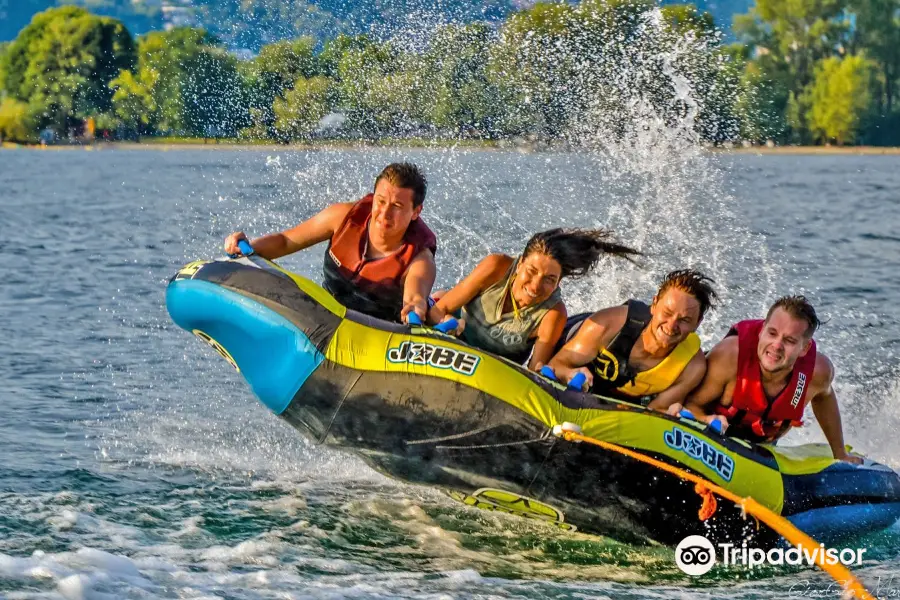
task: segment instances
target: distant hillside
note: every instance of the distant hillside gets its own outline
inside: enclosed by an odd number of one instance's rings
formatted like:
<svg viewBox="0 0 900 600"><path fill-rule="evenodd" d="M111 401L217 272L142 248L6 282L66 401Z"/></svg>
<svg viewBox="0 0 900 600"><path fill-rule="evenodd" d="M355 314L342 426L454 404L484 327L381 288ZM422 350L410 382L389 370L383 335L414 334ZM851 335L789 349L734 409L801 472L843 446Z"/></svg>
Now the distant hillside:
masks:
<svg viewBox="0 0 900 600"><path fill-rule="evenodd" d="M534 3L511 0L483 0L479 3L466 0L310 0L277 1L268 0L192 0L198 22L216 33L234 47L257 49L264 44L284 38L309 35L321 41L342 33L350 34L407 30L413 33L428 29L428 25L446 21L465 22L502 19L519 6Z"/></svg>
<svg viewBox="0 0 900 600"><path fill-rule="evenodd" d="M713 15L717 27L721 29L731 38L731 34L734 15L747 14L756 1L754 0L696 0L692 3L701 11L708 12Z"/></svg>
<svg viewBox="0 0 900 600"><path fill-rule="evenodd" d="M139 34L163 27L161 4L160 0L139 0L135 3L130 0L75 0L71 1L43 0L9 0L5 2L0 1L0 42L14 39L20 30L27 25L35 14L52 7L64 4L74 4L82 6L97 14L112 16L122 20L133 34Z"/></svg>
<svg viewBox="0 0 900 600"><path fill-rule="evenodd" d="M37 12L62 4L75 4L83 6L96 13L115 17L123 21L132 33L139 35L151 30L180 25L195 25L207 28L233 47L257 50L261 45L280 39L310 35L322 41L339 33L356 33L378 31L408 31L413 34L439 22L484 20L493 21L502 19L517 8L534 4L534 0L484 0L480 3L469 0L42 0L0 0L0 41L12 40ZM699 9L711 12L719 26L729 32L733 15L746 12L753 0L696 0Z"/></svg>

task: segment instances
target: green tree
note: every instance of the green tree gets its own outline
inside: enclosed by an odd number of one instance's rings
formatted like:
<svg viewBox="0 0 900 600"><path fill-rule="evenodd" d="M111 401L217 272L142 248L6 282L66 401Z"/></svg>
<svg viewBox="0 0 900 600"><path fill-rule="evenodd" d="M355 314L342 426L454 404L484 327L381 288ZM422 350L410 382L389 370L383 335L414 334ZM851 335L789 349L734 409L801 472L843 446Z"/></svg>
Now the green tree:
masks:
<svg viewBox="0 0 900 600"><path fill-rule="evenodd" d="M423 57L423 76L430 91L427 107L428 121L438 128L490 137L497 133L502 115L502 108L497 102L499 91L488 74L488 60L495 37L490 27L485 24L471 24L466 26L450 25L438 29L429 41L428 47Z"/></svg>
<svg viewBox="0 0 900 600"><path fill-rule="evenodd" d="M847 46L849 39L850 23L847 17L848 0L796 0L789 2L782 0L758 0L748 14L736 17L734 27L739 40L752 47L771 55L776 60L787 64L799 90L812 80L814 66L819 60L831 56L839 49Z"/></svg>
<svg viewBox="0 0 900 600"><path fill-rule="evenodd" d="M348 47L339 58L336 71L338 75L336 89L340 105L346 111L348 125L367 135L393 135L409 131L424 120L425 95L425 82L420 78L421 65L414 56L404 53L390 43L381 43L359 40L357 44Z"/></svg>
<svg viewBox="0 0 900 600"><path fill-rule="evenodd" d="M508 18L501 28L498 42L492 46L489 58L489 74L499 91L500 101L511 109L504 116L503 129L508 133L535 133L551 137L562 130L572 107L572 87L566 82L573 82L578 68L577 59L569 50L572 46L568 37L577 33L573 26L574 8L567 4L539 4L529 9L514 14Z"/></svg>
<svg viewBox="0 0 900 600"><path fill-rule="evenodd" d="M789 72L780 65L763 56L754 61L747 58L747 47L737 44L728 48L737 67L739 91L736 100L735 111L740 121L740 135L742 139L758 142L783 138L788 129L786 113L792 86Z"/></svg>
<svg viewBox="0 0 900 600"><path fill-rule="evenodd" d="M658 10L651 0L584 0L578 4L538 4L507 18L490 53L489 71L504 105L509 107L503 127L508 134L535 134L550 138L565 137L576 142L599 127L615 132L628 128L628 118L617 123L607 115L626 114L637 95L667 122L692 116L696 124L706 123L705 135L722 137L729 115L735 83L717 76L721 70L717 36L711 16L690 5L670 5ZM690 88L690 98L684 96L686 87Z"/></svg>
<svg viewBox="0 0 900 600"><path fill-rule="evenodd" d="M120 74L113 86L116 90L116 114L131 127L147 132L154 130L183 135L208 136L232 136L241 128L249 124L248 104L242 77L238 72L237 59L224 50L217 39L200 28L177 28L167 32L154 32L140 38L138 44L138 70Z"/></svg>
<svg viewBox="0 0 900 600"><path fill-rule="evenodd" d="M690 32L696 39L716 35L715 23L712 15L708 12L701 12L692 4L671 4L662 7L661 12L667 26L670 30L678 35L684 35Z"/></svg>
<svg viewBox="0 0 900 600"><path fill-rule="evenodd" d="M284 92L292 87L298 77L310 78L320 73L318 62L314 52L315 40L309 36L297 39L283 41L263 46L258 56L248 63L250 73L259 78L261 83L273 91L275 95L283 96Z"/></svg>
<svg viewBox="0 0 900 600"><path fill-rule="evenodd" d="M156 126L159 131L183 134L187 132L183 88L186 72L186 65L190 64L191 58L205 46L215 46L219 41L202 29L183 27L164 32L152 32L138 39L138 68L141 73L138 79L143 82L154 81L152 92L153 102L157 108Z"/></svg>
<svg viewBox="0 0 900 600"><path fill-rule="evenodd" d="M843 59L833 57L822 60L816 65L814 79L801 100L801 104L808 106L805 116L808 122L812 134L817 141L834 142L841 145L855 141L861 123L871 106L871 79L873 68L872 63L862 56L850 56Z"/></svg>
<svg viewBox="0 0 900 600"><path fill-rule="evenodd" d="M874 64L878 75L878 92L875 98L879 111L883 114L890 113L894 107L900 73L900 0L852 0L851 6L856 18L855 23L853 46L856 51L864 51Z"/></svg>
<svg viewBox="0 0 900 600"><path fill-rule="evenodd" d="M759 103L751 112L772 116L774 121L767 129L780 131L779 140L806 144L810 139L807 117L807 106L803 105L804 91L814 79L814 68L819 61L846 52L851 40L851 22L848 11L851 0L758 0L748 14L735 17L734 32L740 43L744 44L754 59L747 62L748 72L741 78L744 84L765 86L749 94Z"/></svg>
<svg viewBox="0 0 900 600"><path fill-rule="evenodd" d="M137 76L130 71L122 71L119 76L109 84L114 90L112 103L114 112L124 125L138 135L150 134L157 126L159 119L159 109L154 96L154 90L158 84L159 72L143 67L138 70Z"/></svg>
<svg viewBox="0 0 900 600"><path fill-rule="evenodd" d="M236 59L222 48L204 46L197 49L185 62L182 80L182 105L184 109L182 120L184 130L189 134L202 137L234 137L238 130L250 124L242 81L238 73Z"/></svg>
<svg viewBox="0 0 900 600"><path fill-rule="evenodd" d="M333 100L333 96L331 88L332 82L327 78L320 76L309 78L301 78L295 81L291 90L287 91L284 98L275 98L273 109L275 117L274 129L280 139L309 138L316 130L321 119L331 111Z"/></svg>
<svg viewBox="0 0 900 600"><path fill-rule="evenodd" d="M97 17L80 8L64 7L39 13L9 47L3 58L3 86L13 98L29 104L39 127L48 126L63 134L87 115L111 110L112 91L108 85L121 69L132 69L135 59L134 44L130 34L119 21L104 17Z"/></svg>
<svg viewBox="0 0 900 600"><path fill-rule="evenodd" d="M33 141L37 138L35 125L31 113L27 104L9 97L0 102L0 140L7 140L24 143Z"/></svg>
<svg viewBox="0 0 900 600"><path fill-rule="evenodd" d="M275 43L264 46L257 57L240 65L248 95L248 101L253 112L253 121L255 130L268 137L274 135L273 125L276 117L273 111L273 102L277 99L284 99L286 94L298 79L313 77L320 73L319 63L314 53L315 40L309 37Z"/></svg>
<svg viewBox="0 0 900 600"><path fill-rule="evenodd" d="M695 129L703 139L720 142L739 136L740 120L739 114L740 76L744 65L743 56L736 56L730 49L720 46L720 37L711 13L699 11L693 4L674 4L661 7L661 14L664 27L659 42L662 47L662 54L669 54L672 58L669 75L665 79L669 82L663 88L655 90L657 101L664 107L659 112L677 120L693 114ZM685 90L679 91L672 72L689 83L689 92L685 98ZM694 108L688 108L688 102L693 103Z"/></svg>
<svg viewBox="0 0 900 600"><path fill-rule="evenodd" d="M95 122L95 135L100 135L105 131L110 131L115 132L120 130L124 124L121 118L120 118L113 112L109 112L105 113L98 113L92 117Z"/></svg>
<svg viewBox="0 0 900 600"><path fill-rule="evenodd" d="M8 52L10 44L9 42L0 42L0 95L3 95L5 88L6 75L5 74L5 58Z"/></svg>
<svg viewBox="0 0 900 600"><path fill-rule="evenodd" d="M351 50L363 50L371 44L372 40L366 35L349 36L345 34L341 34L325 42L322 50L317 57L320 73L325 76L334 79L339 76L338 67L340 61L344 54Z"/></svg>
<svg viewBox="0 0 900 600"><path fill-rule="evenodd" d="M588 114L626 115L626 104L632 102L634 94L639 94L658 105L671 95L670 78L661 70L661 61L649 62L642 58L672 54L671 48L651 47L661 41L654 31L656 4L648 0L585 0L576 6L570 22L570 35L565 52L571 64L566 70L557 86L567 96L565 103L580 122ZM635 61L643 61L636 69Z"/></svg>

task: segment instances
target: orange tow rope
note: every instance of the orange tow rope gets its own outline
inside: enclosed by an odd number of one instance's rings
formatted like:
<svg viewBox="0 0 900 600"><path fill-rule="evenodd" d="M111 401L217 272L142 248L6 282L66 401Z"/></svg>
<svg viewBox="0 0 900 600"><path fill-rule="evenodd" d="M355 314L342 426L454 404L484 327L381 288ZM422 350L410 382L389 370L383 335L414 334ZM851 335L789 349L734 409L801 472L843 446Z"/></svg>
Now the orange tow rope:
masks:
<svg viewBox="0 0 900 600"><path fill-rule="evenodd" d="M699 476L635 451L607 442L595 439L573 431L562 429L559 434L565 440L575 442L586 442L630 457L694 483L696 492L703 497L703 504L699 512L700 519L705 520L714 515L717 504L713 493L732 501L741 508L743 512L761 520L787 540L799 548L817 548L819 544L784 518L776 514L750 497L743 498ZM846 567L839 563L832 565L825 562L824 553L816 553L816 564L843 586L844 590L860 600L874 600L874 598Z"/></svg>

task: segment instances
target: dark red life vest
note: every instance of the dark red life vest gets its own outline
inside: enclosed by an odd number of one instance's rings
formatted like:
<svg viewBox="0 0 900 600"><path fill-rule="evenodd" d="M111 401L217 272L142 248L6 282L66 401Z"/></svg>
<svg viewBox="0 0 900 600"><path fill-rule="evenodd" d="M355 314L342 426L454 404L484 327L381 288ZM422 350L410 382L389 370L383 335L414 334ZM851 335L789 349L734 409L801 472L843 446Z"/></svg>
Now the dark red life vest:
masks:
<svg viewBox="0 0 900 600"><path fill-rule="evenodd" d="M349 308L384 320L398 320L402 308L404 276L415 257L425 248L436 253L436 237L421 218L411 221L404 237L404 243L396 252L384 257L367 260L365 254L368 242L368 227L372 211L373 195L369 194L357 202L350 210L342 223L332 237L324 259L324 286L336 299Z"/></svg>
<svg viewBox="0 0 900 600"><path fill-rule="evenodd" d="M764 320L747 320L735 324L727 335L737 335L739 348L737 378L730 407L717 407L717 412L729 419L729 433L749 440L773 442L783 435L793 426L802 426L802 418L816 362L816 345L814 339L807 354L797 360L788 383L778 396L770 401L766 395L762 384L760 365L757 352L760 334L764 324Z"/></svg>

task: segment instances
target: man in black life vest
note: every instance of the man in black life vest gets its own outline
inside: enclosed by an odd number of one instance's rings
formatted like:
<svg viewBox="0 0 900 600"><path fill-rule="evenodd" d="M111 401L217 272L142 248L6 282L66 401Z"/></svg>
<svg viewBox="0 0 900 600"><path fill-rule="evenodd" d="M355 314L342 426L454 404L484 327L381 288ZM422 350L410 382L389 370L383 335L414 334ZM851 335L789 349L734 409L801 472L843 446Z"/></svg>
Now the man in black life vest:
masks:
<svg viewBox="0 0 900 600"><path fill-rule="evenodd" d="M436 249L436 237L420 218L427 187L425 177L413 163L394 163L386 167L376 178L374 192L357 201L330 205L311 218L288 230L254 239L251 244L255 252L265 258L273 260L325 241L330 241L324 259L324 287L339 301L349 308L381 319L406 321L409 312L415 312L425 322L428 308L427 303L436 275L434 256ZM225 239L225 250L230 254L239 254L238 240L246 239L244 232L234 232Z"/></svg>
<svg viewBox="0 0 900 600"><path fill-rule="evenodd" d="M567 335L566 345L550 360L550 366L561 381L568 382L578 373L583 373L592 392L601 395L612 396L636 403L648 402L648 408L664 412L672 404L683 402L688 393L700 383L705 373L706 362L696 330L716 296L711 279L692 269L682 269L667 274L650 305L634 300L587 315L574 316L566 327L578 327L577 332Z"/></svg>
<svg viewBox="0 0 900 600"><path fill-rule="evenodd" d="M727 419L729 435L758 442L774 442L794 426L800 426L806 403L811 403L815 415L831 448L834 458L853 463L860 463L862 459L848 454L844 445L841 419L836 396L833 388L834 368L828 357L817 351L813 336L820 322L812 305L802 296L786 296L775 302L769 310L765 320L742 321L731 328L727 336L712 349L707 357L707 371L702 383L687 399L686 407L708 423L712 418ZM677 405L670 408L675 414L681 407Z"/></svg>

